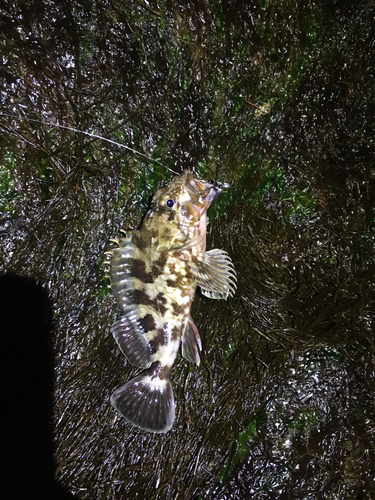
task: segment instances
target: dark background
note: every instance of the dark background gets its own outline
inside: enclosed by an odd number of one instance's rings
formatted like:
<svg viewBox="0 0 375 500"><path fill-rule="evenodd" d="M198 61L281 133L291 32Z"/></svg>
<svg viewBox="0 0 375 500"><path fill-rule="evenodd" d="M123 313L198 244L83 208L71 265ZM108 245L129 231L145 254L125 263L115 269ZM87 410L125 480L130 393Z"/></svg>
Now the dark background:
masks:
<svg viewBox="0 0 375 500"><path fill-rule="evenodd" d="M0 6L0 249L2 409L2 453L7 458L1 498L55 498L91 498L294 499L370 499L375 497L374 472L374 178L375 2L261 0L257 2L215 1L176 2L156 1L0 2ZM138 227L151 194L172 175L165 166L178 172L189 166L198 177L232 183L210 209L208 248L223 248L230 254L238 274L238 289L234 298L226 302L196 297L192 312L203 341L202 364L197 368L178 356L171 377L177 404L175 427L165 436L146 434L117 417L108 400L112 391L136 373L116 347L108 329L119 313L104 274L104 255L120 228ZM150 161L132 151L56 125L61 125L110 138L149 157Z"/></svg>

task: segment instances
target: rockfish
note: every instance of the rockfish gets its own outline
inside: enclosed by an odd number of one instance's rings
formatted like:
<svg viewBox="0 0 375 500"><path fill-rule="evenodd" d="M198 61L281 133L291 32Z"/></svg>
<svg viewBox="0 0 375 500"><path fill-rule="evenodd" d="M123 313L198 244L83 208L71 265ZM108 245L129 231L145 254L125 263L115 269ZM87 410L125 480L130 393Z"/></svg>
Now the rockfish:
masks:
<svg viewBox="0 0 375 500"><path fill-rule="evenodd" d="M202 347L200 336L190 314L192 301L198 284L205 296L216 299L226 299L234 295L236 284L235 271L231 260L225 251L217 249L206 251L207 209L227 185L195 179L192 174L185 172L157 191L140 228L115 241L119 247L111 251L110 274L112 291L123 312L123 316L111 326L112 333L122 352L132 364L144 370L137 376L115 391L111 397L111 404L127 421L149 432L164 433L171 429L175 416L175 403L169 375L181 342L183 358L200 365L199 351Z"/></svg>

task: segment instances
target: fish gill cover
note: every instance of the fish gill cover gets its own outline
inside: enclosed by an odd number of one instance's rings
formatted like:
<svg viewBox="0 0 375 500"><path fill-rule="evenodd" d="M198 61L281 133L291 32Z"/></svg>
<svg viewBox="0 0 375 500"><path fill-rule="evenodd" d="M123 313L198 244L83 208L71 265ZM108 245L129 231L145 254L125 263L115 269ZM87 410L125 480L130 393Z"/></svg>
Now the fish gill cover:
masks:
<svg viewBox="0 0 375 500"><path fill-rule="evenodd" d="M0 261L1 271L23 291L16 300L2 301L3 311L11 303L14 321L34 304L27 297L33 290L15 275L38 283L48 295L53 316L43 322L54 341L54 459L45 470L62 487L77 498L215 498L372 498L374 486L374 222L374 2L348 2L228 1L62 2L25 0L0 4L1 95L0 126ZM174 427L167 435L148 435L117 417L108 400L121 377L125 381L138 374L116 347L109 328L120 313L108 288L102 264L110 239L118 237L120 228L137 228L159 183L172 179L162 164L178 172L188 167L198 177L232 184L209 210L208 248L224 248L232 258L239 278L235 298L221 303L197 296L191 313L202 337L201 366L192 368L178 355L171 376L178 405ZM30 404L17 414L11 399L13 376L33 373L40 357L33 356L33 335L41 323L33 320L34 329L17 321L21 337L6 329L2 339L10 359L2 364L9 425L17 437L17 426L26 428L50 407ZM127 150L66 129L55 128L56 123L118 141L158 162L149 162ZM18 475L17 455L9 453L9 470ZM36 457L23 453L25 471ZM9 481L11 498L21 481ZM9 299L9 282L4 282L3 295ZM27 392L33 384L14 384Z"/></svg>

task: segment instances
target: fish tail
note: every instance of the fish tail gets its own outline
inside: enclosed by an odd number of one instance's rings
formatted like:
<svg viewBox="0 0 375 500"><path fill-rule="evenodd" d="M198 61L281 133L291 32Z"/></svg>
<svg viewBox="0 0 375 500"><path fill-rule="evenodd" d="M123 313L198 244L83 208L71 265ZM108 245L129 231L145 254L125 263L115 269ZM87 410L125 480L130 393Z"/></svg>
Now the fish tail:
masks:
<svg viewBox="0 0 375 500"><path fill-rule="evenodd" d="M114 391L111 397L110 401L113 407L128 421L146 431L158 433L167 433L172 426L175 416L175 405L172 387L169 378L169 370L166 375L164 370L160 370L160 366L153 365L147 370Z"/></svg>

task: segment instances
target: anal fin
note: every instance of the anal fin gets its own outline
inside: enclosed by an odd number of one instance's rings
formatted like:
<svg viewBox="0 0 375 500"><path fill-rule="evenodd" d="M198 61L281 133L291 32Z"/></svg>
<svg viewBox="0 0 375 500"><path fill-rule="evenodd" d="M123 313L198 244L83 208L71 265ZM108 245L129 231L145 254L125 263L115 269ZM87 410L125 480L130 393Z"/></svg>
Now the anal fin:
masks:
<svg viewBox="0 0 375 500"><path fill-rule="evenodd" d="M185 331L182 337L182 356L189 361L197 364L198 366L200 363L200 358L198 350L202 350L202 346L200 336L197 328L194 322L190 316Z"/></svg>

